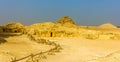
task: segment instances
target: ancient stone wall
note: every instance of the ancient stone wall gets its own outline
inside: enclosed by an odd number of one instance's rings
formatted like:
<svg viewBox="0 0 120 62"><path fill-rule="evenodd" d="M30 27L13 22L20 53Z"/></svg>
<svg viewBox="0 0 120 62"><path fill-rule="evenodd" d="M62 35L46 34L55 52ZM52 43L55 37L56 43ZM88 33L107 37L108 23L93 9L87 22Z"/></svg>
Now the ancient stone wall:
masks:
<svg viewBox="0 0 120 62"><path fill-rule="evenodd" d="M36 29L28 29L28 30L24 32L24 34L28 34L35 35L39 37L75 37L79 36L77 32L73 32L63 31L55 31L51 30L50 32L50 30L46 31L39 31L39 28L38 30Z"/></svg>

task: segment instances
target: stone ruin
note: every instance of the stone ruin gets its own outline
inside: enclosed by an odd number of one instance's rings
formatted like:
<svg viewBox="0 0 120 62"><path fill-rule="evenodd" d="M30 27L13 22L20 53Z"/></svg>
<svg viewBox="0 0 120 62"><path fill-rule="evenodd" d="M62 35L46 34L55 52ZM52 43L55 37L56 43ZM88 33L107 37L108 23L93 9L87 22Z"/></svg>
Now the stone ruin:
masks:
<svg viewBox="0 0 120 62"><path fill-rule="evenodd" d="M28 34L33 35L39 37L79 37L87 39L120 39L120 35L119 28L118 28L115 26L109 23L98 26L100 27L95 26L95 27L90 26L90 28L82 27L82 28L79 26L75 24L75 23L70 17L67 16L63 17L56 22L57 23L47 22L33 24L29 26L23 26L22 24L18 23L9 23L2 27L2 30L0 26L0 32L8 32L17 33ZM94 29L92 28L96 28ZM114 28L114 32L113 30ZM96 29L97 28L97 31Z"/></svg>
<svg viewBox="0 0 120 62"><path fill-rule="evenodd" d="M22 32L24 30L24 26L20 23L18 23L12 22L14 23L9 23L4 26L3 27L3 32L7 32L16 33Z"/></svg>
<svg viewBox="0 0 120 62"><path fill-rule="evenodd" d="M70 28L60 26L56 26L55 24L52 26L50 28L48 24L48 27L42 27L39 25L38 24L36 28L34 25L27 27L26 32L23 33L27 34L30 34L35 35L39 37L74 37L72 36L76 37L76 33L77 35L76 31L71 31L69 30ZM45 25L44 24L44 26L45 26ZM34 29L33 30L33 28L34 28ZM43 28L43 29L42 30L42 28Z"/></svg>
<svg viewBox="0 0 120 62"><path fill-rule="evenodd" d="M70 17L66 16L62 18L55 23L49 22L38 23L31 25L26 28L26 32L23 33L35 35L41 37L76 37L77 36L77 32L75 28L72 28L73 26L76 27L75 25L76 25Z"/></svg>

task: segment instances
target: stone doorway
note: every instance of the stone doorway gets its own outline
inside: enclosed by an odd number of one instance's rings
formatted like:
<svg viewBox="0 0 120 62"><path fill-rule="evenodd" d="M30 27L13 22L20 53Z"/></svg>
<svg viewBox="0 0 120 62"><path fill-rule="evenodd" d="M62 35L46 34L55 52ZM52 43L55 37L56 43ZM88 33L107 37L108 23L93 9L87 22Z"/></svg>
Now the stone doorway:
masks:
<svg viewBox="0 0 120 62"><path fill-rule="evenodd" d="M53 37L53 32L50 32L50 37Z"/></svg>

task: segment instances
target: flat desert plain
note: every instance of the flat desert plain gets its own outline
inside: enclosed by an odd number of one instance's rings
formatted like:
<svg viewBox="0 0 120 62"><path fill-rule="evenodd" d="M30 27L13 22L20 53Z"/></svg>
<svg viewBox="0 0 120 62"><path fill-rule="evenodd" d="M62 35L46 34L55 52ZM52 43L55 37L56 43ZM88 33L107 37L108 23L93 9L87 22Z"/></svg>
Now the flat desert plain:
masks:
<svg viewBox="0 0 120 62"><path fill-rule="evenodd" d="M59 38L58 40L57 38L57 43L58 43L62 46L63 50L61 52L54 56L49 56L46 62L119 62L120 60L120 40L90 40L86 39L74 38ZM115 58L116 56L116 60ZM117 53L119 54L116 54Z"/></svg>

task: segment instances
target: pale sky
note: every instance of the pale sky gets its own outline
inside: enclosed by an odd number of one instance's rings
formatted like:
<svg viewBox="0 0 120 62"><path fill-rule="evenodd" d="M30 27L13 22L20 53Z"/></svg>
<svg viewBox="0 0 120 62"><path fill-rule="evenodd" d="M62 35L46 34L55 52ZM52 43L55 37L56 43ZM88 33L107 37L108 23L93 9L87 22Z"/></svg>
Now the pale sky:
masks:
<svg viewBox="0 0 120 62"><path fill-rule="evenodd" d="M51 21L54 22L60 18L64 16L70 16L77 24L82 25L99 25L105 23L111 23L115 25L120 25L120 0L0 0L0 25L2 25L8 22L19 22L23 24L28 25L35 23L47 21Z"/></svg>

